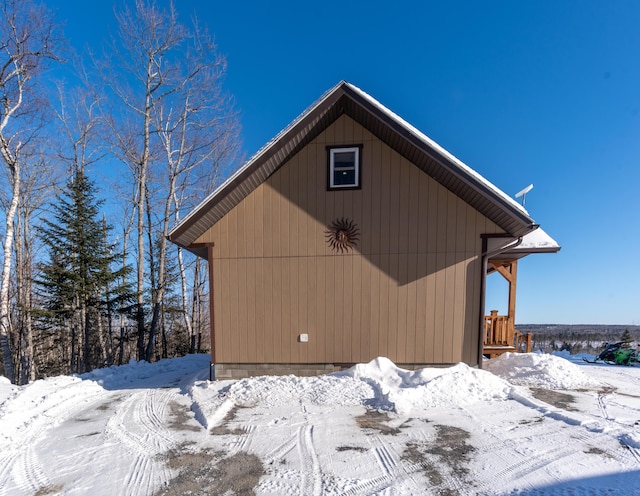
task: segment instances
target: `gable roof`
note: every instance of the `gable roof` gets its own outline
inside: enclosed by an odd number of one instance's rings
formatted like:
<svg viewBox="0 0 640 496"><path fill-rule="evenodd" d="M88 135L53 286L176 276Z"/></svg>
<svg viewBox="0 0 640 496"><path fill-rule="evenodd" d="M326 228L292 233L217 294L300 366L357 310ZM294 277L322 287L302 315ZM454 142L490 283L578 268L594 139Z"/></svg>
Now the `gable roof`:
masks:
<svg viewBox="0 0 640 496"><path fill-rule="evenodd" d="M465 164L362 90L343 80L322 96L261 149L172 229L168 236L169 240L206 259L206 249L191 245L205 232L339 117L345 114L357 122L386 144L495 223L508 234L517 237L526 235L537 227L525 208Z"/></svg>

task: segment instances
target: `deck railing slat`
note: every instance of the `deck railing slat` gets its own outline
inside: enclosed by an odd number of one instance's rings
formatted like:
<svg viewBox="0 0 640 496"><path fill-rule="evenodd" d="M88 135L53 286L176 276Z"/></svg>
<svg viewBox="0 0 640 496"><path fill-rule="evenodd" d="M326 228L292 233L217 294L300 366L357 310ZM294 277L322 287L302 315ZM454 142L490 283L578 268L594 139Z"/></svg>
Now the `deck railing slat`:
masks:
<svg viewBox="0 0 640 496"><path fill-rule="evenodd" d="M511 316L499 315L496 310L492 310L490 315L485 316L484 335L484 347L491 350L490 356L496 355L506 351L529 352L531 351L532 338L530 334L524 334L516 330L510 317Z"/></svg>

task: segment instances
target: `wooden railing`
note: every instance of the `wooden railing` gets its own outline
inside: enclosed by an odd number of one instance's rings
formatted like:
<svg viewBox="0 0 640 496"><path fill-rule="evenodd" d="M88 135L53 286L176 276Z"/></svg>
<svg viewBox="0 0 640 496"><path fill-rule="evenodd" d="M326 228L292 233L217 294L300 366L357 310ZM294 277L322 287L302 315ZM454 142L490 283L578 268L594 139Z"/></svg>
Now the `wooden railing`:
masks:
<svg viewBox="0 0 640 496"><path fill-rule="evenodd" d="M494 356L507 351L516 352L531 352L531 335L522 333L516 330L510 317L498 315L496 310L492 310L490 316L485 316L484 335L484 346L490 356Z"/></svg>
<svg viewBox="0 0 640 496"><path fill-rule="evenodd" d="M509 317L497 315L497 310L492 310L490 316L485 316L484 337L484 344L492 346L514 346L514 329Z"/></svg>
<svg viewBox="0 0 640 496"><path fill-rule="evenodd" d="M514 329L514 344L516 348L517 352L523 353L527 353L531 352L532 346L532 335L529 333L525 334L518 331Z"/></svg>

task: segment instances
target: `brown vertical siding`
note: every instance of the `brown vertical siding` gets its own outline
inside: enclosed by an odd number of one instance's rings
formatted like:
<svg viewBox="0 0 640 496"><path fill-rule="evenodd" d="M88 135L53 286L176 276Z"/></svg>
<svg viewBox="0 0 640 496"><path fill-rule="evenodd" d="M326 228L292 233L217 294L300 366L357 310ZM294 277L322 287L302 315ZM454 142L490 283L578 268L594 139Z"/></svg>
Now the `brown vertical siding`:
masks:
<svg viewBox="0 0 640 496"><path fill-rule="evenodd" d="M500 231L494 224L350 119L343 115L198 239L197 243L213 242L213 275L215 279L215 334L218 363L351 363L367 361L381 355L403 364L474 362L477 358L481 233ZM327 145L362 144L362 189L346 191L327 191ZM325 242L325 227L339 217L347 217L356 223L361 231L357 249L346 254L334 254ZM297 341L301 333L309 334L308 344Z"/></svg>

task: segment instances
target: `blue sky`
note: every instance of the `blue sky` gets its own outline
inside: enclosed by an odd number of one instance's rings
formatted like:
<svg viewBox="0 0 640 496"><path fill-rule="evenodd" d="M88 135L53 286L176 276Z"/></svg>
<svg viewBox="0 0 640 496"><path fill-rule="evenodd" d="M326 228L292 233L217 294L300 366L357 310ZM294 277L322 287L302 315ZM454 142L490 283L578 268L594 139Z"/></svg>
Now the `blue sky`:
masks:
<svg viewBox="0 0 640 496"><path fill-rule="evenodd" d="M519 266L517 323L640 324L640 203L637 195L640 177L640 2L587 0L407 2L363 1L286 2L175 0L183 21L195 13L216 37L219 49L228 60L227 90L233 94L242 117L244 149L250 156L331 86L344 79L363 89L511 195L533 182L526 205L533 218L563 246L560 254L529 256ZM50 0L45 3L57 10L71 44L80 49L85 44L95 45L109 32L114 1ZM497 296L501 285L494 274L488 304L504 310L506 306Z"/></svg>

